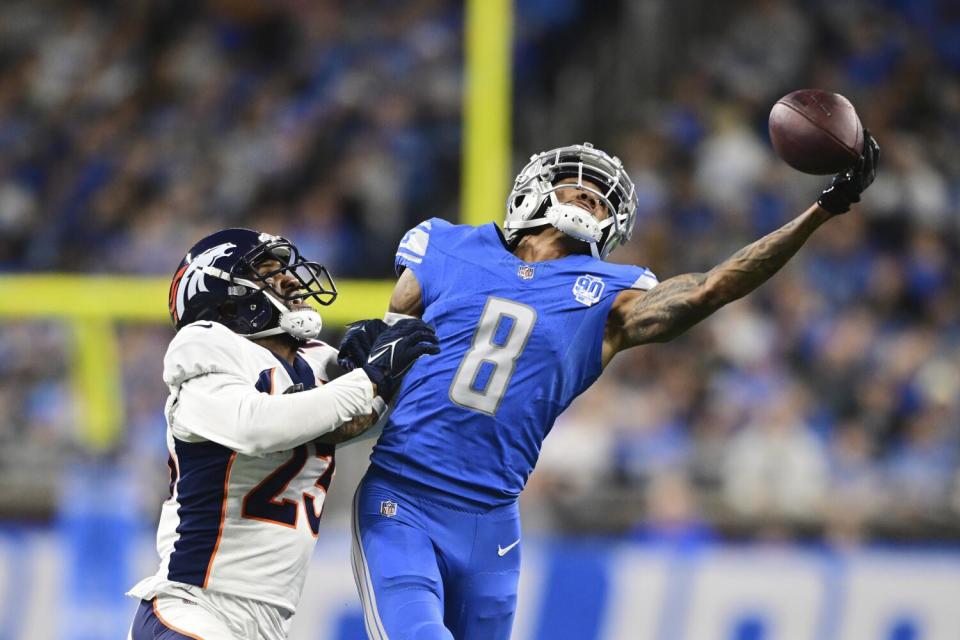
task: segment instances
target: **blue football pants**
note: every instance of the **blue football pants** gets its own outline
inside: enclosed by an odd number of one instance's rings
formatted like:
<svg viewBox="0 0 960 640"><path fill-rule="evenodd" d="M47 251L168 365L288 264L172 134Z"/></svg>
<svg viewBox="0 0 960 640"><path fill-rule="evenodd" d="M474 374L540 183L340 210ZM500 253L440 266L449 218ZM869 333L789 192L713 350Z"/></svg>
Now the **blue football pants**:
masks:
<svg viewBox="0 0 960 640"><path fill-rule="evenodd" d="M509 638L516 606L520 561L520 523L517 503L479 513L461 510L429 500L414 486L371 468L360 485L354 499L352 560L354 573L363 606L367 637L376 640L505 640Z"/></svg>

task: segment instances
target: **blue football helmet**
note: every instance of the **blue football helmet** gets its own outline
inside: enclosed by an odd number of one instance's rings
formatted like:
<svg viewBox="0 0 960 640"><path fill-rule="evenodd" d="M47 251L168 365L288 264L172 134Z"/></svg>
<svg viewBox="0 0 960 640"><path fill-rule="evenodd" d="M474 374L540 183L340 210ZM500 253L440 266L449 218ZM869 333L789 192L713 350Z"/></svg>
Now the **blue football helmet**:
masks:
<svg viewBox="0 0 960 640"><path fill-rule="evenodd" d="M505 239L511 248L515 247L525 230L550 224L568 236L587 243L594 258L605 259L616 248L630 239L636 219L637 200L634 185L619 159L595 148L588 143L557 148L534 155L517 176L507 200L507 212L503 226ZM557 190L576 188L591 192L602 201L610 215L601 221L586 213L579 207L571 203L560 203L556 195ZM559 184L564 178L573 178L576 182Z"/></svg>
<svg viewBox="0 0 960 640"><path fill-rule="evenodd" d="M285 333L301 340L317 338L322 325L319 313L311 308L292 309L287 305L312 299L322 305L329 305L337 297L337 290L327 269L318 263L304 260L295 246L281 237L248 229L232 228L216 232L204 238L194 245L182 260L174 275L169 292L169 311L176 330L196 321L215 321L248 338L258 338ZM271 282L280 273L291 275L302 285L295 291L283 291ZM266 273L258 273L258 268L267 261L276 261L281 266Z"/></svg>

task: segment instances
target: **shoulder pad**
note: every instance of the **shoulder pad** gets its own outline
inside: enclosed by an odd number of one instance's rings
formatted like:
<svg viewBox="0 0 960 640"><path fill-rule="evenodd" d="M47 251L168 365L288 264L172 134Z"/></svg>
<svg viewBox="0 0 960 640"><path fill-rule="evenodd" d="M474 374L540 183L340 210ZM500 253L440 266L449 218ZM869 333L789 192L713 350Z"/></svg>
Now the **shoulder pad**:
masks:
<svg viewBox="0 0 960 640"><path fill-rule="evenodd" d="M396 273L398 277L406 267L421 264L427 255L432 237L436 237L438 233L454 226L449 222L440 218L432 218L419 224L407 232L401 240L396 253L395 262Z"/></svg>
<svg viewBox="0 0 960 640"><path fill-rule="evenodd" d="M172 340L165 355L163 378L166 385L177 386L194 377L214 372L236 372L242 368L242 355L244 345L239 342L247 340L217 322L199 321L183 327Z"/></svg>

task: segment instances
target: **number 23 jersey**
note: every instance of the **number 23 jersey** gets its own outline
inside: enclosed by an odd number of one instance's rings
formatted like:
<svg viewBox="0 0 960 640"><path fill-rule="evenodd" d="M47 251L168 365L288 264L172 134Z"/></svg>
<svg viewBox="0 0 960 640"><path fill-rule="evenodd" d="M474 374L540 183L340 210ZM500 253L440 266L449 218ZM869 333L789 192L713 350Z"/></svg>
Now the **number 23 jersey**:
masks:
<svg viewBox="0 0 960 640"><path fill-rule="evenodd" d="M600 375L603 336L608 313L618 293L626 289L648 289L658 282L648 269L604 262L585 254L536 263L525 263L508 250L495 224L479 226L454 225L435 217L406 233L396 253L397 270L411 269L420 285L424 307L423 319L435 327L442 349L439 355L419 359L405 378L393 409L370 459L376 467L469 506L493 507L516 500L537 460L542 442L559 414Z"/></svg>
<svg viewBox="0 0 960 640"><path fill-rule="evenodd" d="M296 401L309 400L314 388L330 380L337 370L335 349L315 341L300 350L292 366L262 347L216 323L198 322L183 328L172 341L164 361L164 379L170 390L166 408L171 494L162 507L156 543L161 560L158 572L134 586L129 595L148 600L158 593L181 593L184 585L257 600L294 612L299 600L309 560L315 546L324 499L334 473L334 446L313 441L287 446L277 439L264 445L264 421L284 419L277 395L298 391ZM349 385L371 385L351 373L327 385L325 391L352 392Z"/></svg>

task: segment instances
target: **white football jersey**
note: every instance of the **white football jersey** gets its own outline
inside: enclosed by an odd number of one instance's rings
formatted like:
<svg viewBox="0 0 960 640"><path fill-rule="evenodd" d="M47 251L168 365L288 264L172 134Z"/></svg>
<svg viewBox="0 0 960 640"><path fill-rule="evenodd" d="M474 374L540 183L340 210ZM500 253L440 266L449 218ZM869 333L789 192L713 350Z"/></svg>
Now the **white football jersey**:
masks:
<svg viewBox="0 0 960 640"><path fill-rule="evenodd" d="M293 366L259 345L214 322L197 322L181 329L170 344L164 362L164 380L171 391L165 408L171 479L170 496L163 505L156 542L161 561L158 573L138 583L128 594L145 600L183 584L260 601L294 612L318 534L321 511L335 469L334 446L315 442L315 438L334 430L355 417L385 410L381 400L374 397L372 384L361 369L331 380L339 372L336 349L315 341L300 350Z"/></svg>

